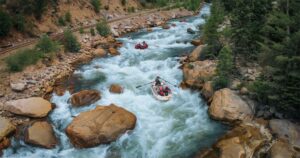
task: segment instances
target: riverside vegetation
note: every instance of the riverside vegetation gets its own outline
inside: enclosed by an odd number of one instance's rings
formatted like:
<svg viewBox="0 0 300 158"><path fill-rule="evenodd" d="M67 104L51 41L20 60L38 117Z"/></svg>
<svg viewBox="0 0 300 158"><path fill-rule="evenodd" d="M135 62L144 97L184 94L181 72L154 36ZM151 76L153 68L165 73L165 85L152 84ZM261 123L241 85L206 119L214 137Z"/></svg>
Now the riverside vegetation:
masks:
<svg viewBox="0 0 300 158"><path fill-rule="evenodd" d="M285 114L290 118L296 119L300 119L299 115L300 109L300 91L299 87L300 81L300 20L299 1L280 0L270 1L272 0L252 1L250 6L249 1L242 0L228 1L224 1L212 0L212 14L204 28L204 41L208 44L201 58L219 59L219 63L217 69L217 77L214 81L214 87L217 89L228 87L230 82L240 74L236 68L242 63L252 62L257 63L263 69L259 78L252 82L247 82L241 83L251 91L251 96L259 102L261 106L268 105L273 107Z"/></svg>

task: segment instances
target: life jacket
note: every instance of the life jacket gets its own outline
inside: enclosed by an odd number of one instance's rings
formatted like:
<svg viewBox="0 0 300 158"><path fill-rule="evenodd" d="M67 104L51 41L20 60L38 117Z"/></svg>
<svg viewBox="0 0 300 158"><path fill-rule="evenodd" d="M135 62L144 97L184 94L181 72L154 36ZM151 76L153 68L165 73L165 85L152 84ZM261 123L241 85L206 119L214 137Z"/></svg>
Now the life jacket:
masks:
<svg viewBox="0 0 300 158"><path fill-rule="evenodd" d="M159 93L161 96L165 96L164 95L163 87L161 85L159 88Z"/></svg>

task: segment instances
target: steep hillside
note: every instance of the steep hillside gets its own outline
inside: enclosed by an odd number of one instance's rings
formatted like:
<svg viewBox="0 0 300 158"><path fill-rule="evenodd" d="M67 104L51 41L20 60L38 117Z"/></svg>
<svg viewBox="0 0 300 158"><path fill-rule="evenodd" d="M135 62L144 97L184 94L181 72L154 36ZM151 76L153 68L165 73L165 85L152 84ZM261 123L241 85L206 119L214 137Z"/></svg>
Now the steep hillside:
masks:
<svg viewBox="0 0 300 158"><path fill-rule="evenodd" d="M21 42L26 39L39 36L43 33L51 34L61 32L67 27L71 27L72 28L95 23L102 18L107 18L105 19L120 17L126 15L128 11L131 12L135 11L136 9L140 7L138 0L127 0L125 3L120 0L100 0L99 7L99 12L93 4L93 0L55 0L40 2L29 0L20 1L16 0L2 0L0 3L2 3L0 9L0 18L2 22L9 21L7 25L10 26L6 34L0 35L0 46L6 46L12 44L16 42ZM1 18L2 17L9 17L5 19Z"/></svg>

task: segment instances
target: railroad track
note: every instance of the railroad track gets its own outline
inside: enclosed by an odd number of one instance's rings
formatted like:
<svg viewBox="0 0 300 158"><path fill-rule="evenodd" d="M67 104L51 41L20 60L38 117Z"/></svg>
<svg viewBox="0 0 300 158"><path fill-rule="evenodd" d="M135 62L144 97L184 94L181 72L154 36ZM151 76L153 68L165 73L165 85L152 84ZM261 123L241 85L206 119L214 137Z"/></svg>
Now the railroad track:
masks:
<svg viewBox="0 0 300 158"><path fill-rule="evenodd" d="M10 47L5 48L1 49L0 50L0 55L3 55L9 52L22 48L27 46L32 45L38 42L39 38L37 38L25 42L19 43L16 44ZM154 13L164 8L158 8L160 9L155 9L138 13L135 13L127 16L114 19L109 20L106 22L111 23L123 20L129 19L134 17L143 15L148 14ZM63 33L57 33L59 34L50 35L50 38L55 40L62 39L63 37ZM92 25L87 25L82 27L84 29L86 29L91 28L96 26L98 24L90 24ZM73 32L78 32L81 27L78 27L71 30Z"/></svg>

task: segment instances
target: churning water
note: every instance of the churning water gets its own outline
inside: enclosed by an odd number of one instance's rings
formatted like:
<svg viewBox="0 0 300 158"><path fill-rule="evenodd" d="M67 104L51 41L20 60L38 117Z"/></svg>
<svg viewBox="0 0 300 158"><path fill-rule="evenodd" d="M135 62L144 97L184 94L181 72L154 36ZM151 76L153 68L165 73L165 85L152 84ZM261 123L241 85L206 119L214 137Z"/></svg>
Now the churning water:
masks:
<svg viewBox="0 0 300 158"><path fill-rule="evenodd" d="M64 96L53 96L52 100L57 106L49 117L53 125L56 135L59 139L59 145L54 149L48 150L30 146L19 140L13 140L12 147L4 151L3 157L33 158L37 157L50 158L62 157L73 158L167 158L180 158L191 157L199 150L210 146L225 130L223 126L213 121L208 117L206 103L199 97L199 93L188 90L183 90L179 88L171 87L174 92L173 98L168 102L162 102L155 100L151 94L149 85L138 89L134 88L138 85L147 83L153 81L156 76L160 76L165 79L177 85L181 82L183 76L178 61L179 56L191 50L193 46L187 42L197 36L186 33L188 28L197 29L197 26L204 23L203 15L209 14L210 5L205 5L201 12L198 16L188 18L186 23L178 20L173 20L168 23L177 25L166 31L160 28L154 28L154 32L147 32L142 30L138 33L131 34L119 39L124 43L123 47L119 49L121 55L115 57L96 59L89 64L83 66L76 71L74 75L81 77L76 90L83 89L96 89L102 92L102 99L95 104L80 108L73 108L67 101L71 94L67 92ZM124 108L133 113L137 116L137 123L135 129L121 136L117 141L107 145L100 145L96 147L87 149L76 149L70 144L69 140L64 131L73 118L81 112L93 109L98 105L108 105L113 103ZM117 83L125 87L124 93L119 95L109 93L108 86L113 83ZM135 43L145 41L151 46L146 50L138 50L134 49Z"/></svg>

